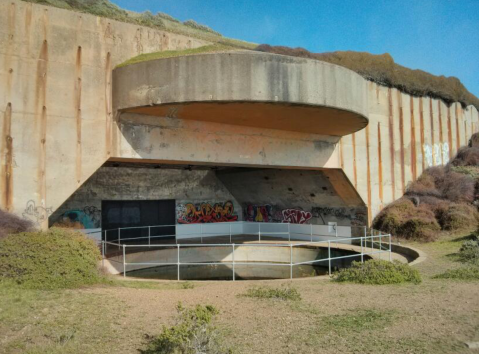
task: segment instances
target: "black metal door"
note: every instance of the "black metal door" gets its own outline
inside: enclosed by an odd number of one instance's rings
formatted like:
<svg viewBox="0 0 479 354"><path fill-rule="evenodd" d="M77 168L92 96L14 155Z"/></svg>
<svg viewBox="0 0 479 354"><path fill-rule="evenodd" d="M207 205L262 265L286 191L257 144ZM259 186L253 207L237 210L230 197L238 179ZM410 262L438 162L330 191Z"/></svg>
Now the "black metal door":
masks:
<svg viewBox="0 0 479 354"><path fill-rule="evenodd" d="M157 244L167 239L175 237L175 226L176 221L175 204L175 200L161 200L133 201L130 200L126 201L102 201L102 231L106 230L106 237L108 241L116 241L119 237L123 241L130 243L148 243ZM105 237L105 232L103 232L103 237Z"/></svg>

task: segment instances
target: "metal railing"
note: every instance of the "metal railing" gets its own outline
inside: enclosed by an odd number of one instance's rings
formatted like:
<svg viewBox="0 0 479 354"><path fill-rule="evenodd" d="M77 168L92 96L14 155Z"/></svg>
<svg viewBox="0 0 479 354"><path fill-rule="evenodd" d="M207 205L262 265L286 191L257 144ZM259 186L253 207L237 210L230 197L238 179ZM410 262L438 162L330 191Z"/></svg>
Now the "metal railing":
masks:
<svg viewBox="0 0 479 354"><path fill-rule="evenodd" d="M390 234L382 234L378 231L364 227L336 226L333 231L326 234L319 234L312 231L326 225L315 225L307 224L300 227L296 224L253 223L247 222L249 229L249 233L233 233L234 226L245 222L205 224L209 226L205 232L203 224L199 224L200 233L189 233L187 239L199 238L202 243L179 243L180 239L176 238L173 234L151 236L151 228L175 227L179 225L165 225L116 229L118 238L107 242L107 232L113 230L104 230L104 238L101 242L103 261L107 258L110 262L119 263L123 271L123 276L126 276L128 266L154 267L163 266L177 266L177 280L180 280L181 265L229 265L232 269L232 279L235 280L235 267L241 265L274 266L290 267L290 278L293 279L293 266L312 265L323 262L328 264L328 274L332 275L332 261L356 257L364 262L365 257L370 257L377 254L388 253L388 257L391 262L392 239ZM289 259L282 262L250 261L246 262L235 260L235 252L240 247L286 247L290 249ZM181 250L194 247L227 248L231 247L230 260L224 260L200 262L181 261ZM147 250L156 249L176 249L176 260L167 262L161 259L156 262L127 262L127 255L131 253L144 252L145 247ZM293 256L293 249L303 247L312 247L327 248L327 258L296 261ZM339 256L332 257L331 250L341 249L339 245L354 245L360 247L360 252ZM132 238L122 237L122 230L130 230L133 229L148 229L148 235ZM229 243L203 243L205 238L220 236L229 238ZM252 236L258 240L253 243L233 243L235 236ZM170 238L175 237L175 243L169 244L152 244L152 239L159 238ZM288 243L264 243L266 237L284 239ZM338 228L349 229L350 236L342 237L338 235ZM219 228L211 225L219 225L223 227L228 224L226 232L222 231L212 232L212 229ZM131 240L147 240L147 244L132 244ZM275 226L283 225L279 228L287 228L287 231L271 231ZM251 225L258 225L258 232L251 233ZM109 257L108 247L113 247L113 255ZM313 240L318 238L329 238L326 240ZM352 236L358 233L364 234L361 236ZM308 229L308 233L300 231ZM304 243L306 236L308 240Z"/></svg>

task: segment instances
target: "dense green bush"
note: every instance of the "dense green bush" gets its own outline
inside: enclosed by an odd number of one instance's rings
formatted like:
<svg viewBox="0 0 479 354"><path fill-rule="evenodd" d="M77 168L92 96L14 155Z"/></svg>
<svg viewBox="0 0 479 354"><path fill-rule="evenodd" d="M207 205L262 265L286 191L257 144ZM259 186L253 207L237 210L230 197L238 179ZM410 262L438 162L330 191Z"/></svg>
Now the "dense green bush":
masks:
<svg viewBox="0 0 479 354"><path fill-rule="evenodd" d="M417 284L421 282L421 278L419 272L408 265L396 261L394 263L382 260L370 260L363 263L359 262L353 262L351 267L342 269L334 275L334 280L338 282L350 282L364 284L374 284L379 285L404 283L405 282L409 282Z"/></svg>
<svg viewBox="0 0 479 354"><path fill-rule="evenodd" d="M169 327L163 326L162 332L159 336L151 338L146 350L139 351L144 354L193 354L202 353L215 354L230 353L231 351L224 348L220 342L217 328L212 325L213 317L219 313L215 307L208 305L204 306L198 305L194 308L190 309L184 308L181 303L177 306L178 316L177 323L173 326Z"/></svg>
<svg viewBox="0 0 479 354"><path fill-rule="evenodd" d="M264 286L259 287L253 287L247 290L247 291L243 296L255 298L270 299L286 300L297 301L301 300L301 296L297 289L289 287L276 288L272 288Z"/></svg>
<svg viewBox="0 0 479 354"><path fill-rule="evenodd" d="M468 240L463 243L460 249L459 254L459 260L463 262L470 263L477 265L479 265L479 241L477 240Z"/></svg>
<svg viewBox="0 0 479 354"><path fill-rule="evenodd" d="M11 279L19 284L28 288L45 289L68 288L97 283L102 280L98 267L98 263L101 258L99 250L94 241L87 238L82 234L71 230L53 228L47 231L27 232L10 235L0 240L0 279Z"/></svg>

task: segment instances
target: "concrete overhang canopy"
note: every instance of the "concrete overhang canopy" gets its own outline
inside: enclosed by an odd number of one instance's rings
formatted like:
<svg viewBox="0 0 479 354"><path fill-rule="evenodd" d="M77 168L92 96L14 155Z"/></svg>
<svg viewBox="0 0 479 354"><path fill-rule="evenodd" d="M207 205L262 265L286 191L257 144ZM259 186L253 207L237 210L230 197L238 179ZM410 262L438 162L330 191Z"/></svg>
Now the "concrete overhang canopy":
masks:
<svg viewBox="0 0 479 354"><path fill-rule="evenodd" d="M363 129L368 123L368 96L367 81L355 72L339 66L315 60L256 52L240 51L185 56L153 60L130 65L115 69L113 75L113 108L118 111L165 117L196 120L228 124L311 133L335 136L343 136Z"/></svg>

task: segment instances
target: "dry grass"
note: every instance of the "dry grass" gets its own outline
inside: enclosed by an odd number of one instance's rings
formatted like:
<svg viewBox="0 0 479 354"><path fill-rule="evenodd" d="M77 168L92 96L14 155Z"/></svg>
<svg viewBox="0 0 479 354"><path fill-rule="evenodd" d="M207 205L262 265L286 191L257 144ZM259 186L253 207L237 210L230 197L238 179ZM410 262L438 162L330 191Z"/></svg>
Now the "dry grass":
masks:
<svg viewBox="0 0 479 354"><path fill-rule="evenodd" d="M302 301L260 301L255 298L240 296L253 286L281 287L291 285L290 281L195 282L195 289L182 289L176 286L177 282L157 282L158 286L143 287L143 282L128 281L128 287L102 286L72 290L43 291L21 289L13 285L0 284L0 353L10 354L25 353L84 353L135 353L149 345L144 335L154 336L161 333L163 324L168 327L176 324L178 300L190 309L199 304L211 304L220 311L214 322L221 330L221 335L236 354L249 353L463 353L469 353L463 342L479 341L479 282L456 279L433 279L437 275L460 266L449 255L459 251L462 243L457 241L462 235L458 234L434 243L412 243L415 247L427 252L427 260L414 267L419 270L423 278L423 283L376 286L331 282L327 279L311 278L294 281L293 285L301 293Z"/></svg>
<svg viewBox="0 0 479 354"><path fill-rule="evenodd" d="M33 223L28 220L19 217L13 214L7 212L0 209L0 239L5 237L10 234L21 233L19 232L33 231L34 227Z"/></svg>
<svg viewBox="0 0 479 354"><path fill-rule="evenodd" d="M440 99L449 104L453 102L459 102L465 107L469 105L473 105L479 109L479 99L467 90L457 77L436 76L420 70L414 70L407 68L395 63L392 57L388 54L376 55L364 52L342 51L327 53L313 53L301 48L294 48L279 46L260 45L255 50L271 53L293 56L315 59L339 65L347 68L356 72L368 80L372 81L385 86L396 88L403 92L416 96L427 96Z"/></svg>

